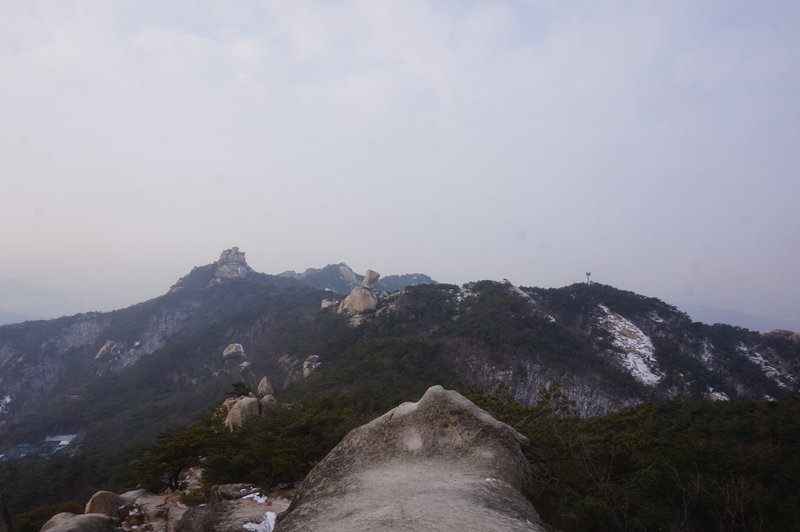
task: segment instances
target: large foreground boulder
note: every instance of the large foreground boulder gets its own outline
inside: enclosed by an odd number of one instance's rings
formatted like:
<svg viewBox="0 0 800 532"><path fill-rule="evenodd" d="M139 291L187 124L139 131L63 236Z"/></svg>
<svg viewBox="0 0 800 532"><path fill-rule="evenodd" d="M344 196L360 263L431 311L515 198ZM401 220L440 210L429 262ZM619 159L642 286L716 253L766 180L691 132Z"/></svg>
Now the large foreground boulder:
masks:
<svg viewBox="0 0 800 532"><path fill-rule="evenodd" d="M122 532L122 528L117 525L111 517L101 514L73 514L65 512L54 515L42 528L40 532Z"/></svg>
<svg viewBox="0 0 800 532"><path fill-rule="evenodd" d="M421 530L432 531L545 531L544 525L531 505L519 491L530 482L530 467L522 452L522 446L527 444L526 438L476 406L458 393L434 386L416 403L405 403L367 424L354 430L312 470L301 486L287 511L278 517L276 532L395 531Z"/></svg>

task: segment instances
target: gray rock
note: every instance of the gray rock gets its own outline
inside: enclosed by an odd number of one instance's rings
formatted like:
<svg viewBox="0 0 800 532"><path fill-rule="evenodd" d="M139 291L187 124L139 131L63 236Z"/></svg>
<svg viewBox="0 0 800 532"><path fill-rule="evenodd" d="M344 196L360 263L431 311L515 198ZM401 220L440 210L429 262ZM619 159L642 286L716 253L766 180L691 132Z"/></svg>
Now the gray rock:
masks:
<svg viewBox="0 0 800 532"><path fill-rule="evenodd" d="M262 415L268 410L272 408L276 405L276 398L272 395L266 395L259 400L260 405L259 406Z"/></svg>
<svg viewBox="0 0 800 532"><path fill-rule="evenodd" d="M101 514L116 518L121 516L124 511L124 508L129 501L117 494L107 491L98 491L90 498L85 507L84 513L88 514L92 513Z"/></svg>
<svg viewBox="0 0 800 532"><path fill-rule="evenodd" d="M81 514L77 515L65 512L54 515L42 528L40 532L121 532L123 529L117 526L112 518L106 515L100 514Z"/></svg>
<svg viewBox="0 0 800 532"><path fill-rule="evenodd" d="M344 298L340 304L338 310L339 313L361 313L373 311L377 308L378 297L372 289L362 286L358 286L353 288L349 295Z"/></svg>
<svg viewBox="0 0 800 532"><path fill-rule="evenodd" d="M265 375L258 384L256 391L256 397L262 398L268 395L274 394L274 390L271 384Z"/></svg>
<svg viewBox="0 0 800 532"><path fill-rule="evenodd" d="M242 345L237 343L233 343L228 345L223 352L223 359L230 359L242 357L246 357L244 349Z"/></svg>
<svg viewBox="0 0 800 532"><path fill-rule="evenodd" d="M224 422L225 426L231 430L242 425L247 419L260 415L259 400L254 397L241 397L231 404L226 400L223 404L230 407Z"/></svg>
<svg viewBox="0 0 800 532"><path fill-rule="evenodd" d="M380 274L372 270L368 269L363 280L361 284L365 287L373 290L377 288L379 282Z"/></svg>
<svg viewBox="0 0 800 532"><path fill-rule="evenodd" d="M233 247L222 252L219 259L215 264L215 268L214 277L209 284L217 284L225 280L230 279L247 277L249 274L254 273L245 260L245 253L240 251L238 247Z"/></svg>
<svg viewBox="0 0 800 532"><path fill-rule="evenodd" d="M288 510L279 516L275 531L284 532L401 530L452 531L545 531L544 525L533 508L519 491L531 481L530 469L521 447L527 444L526 438L477 407L458 393L436 386L429 389L418 403L404 403L376 420L354 430L312 470L300 487Z"/></svg>

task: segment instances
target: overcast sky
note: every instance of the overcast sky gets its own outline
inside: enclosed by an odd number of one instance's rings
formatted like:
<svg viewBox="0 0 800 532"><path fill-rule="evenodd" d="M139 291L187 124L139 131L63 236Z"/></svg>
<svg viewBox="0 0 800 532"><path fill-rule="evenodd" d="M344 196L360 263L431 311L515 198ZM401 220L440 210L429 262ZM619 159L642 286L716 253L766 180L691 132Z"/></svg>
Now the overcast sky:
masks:
<svg viewBox="0 0 800 532"><path fill-rule="evenodd" d="M270 274L344 261L359 272L369 268L385 273L424 272L445 283L507 278L518 285L561 286L583 280L588 270L595 280L678 304L690 303L800 320L800 96L800 1L782 1L438 1L58 1L0 0L0 276L52 288L89 309L110 309L159 295L190 268L217 260L220 250L239 245L253 268Z"/></svg>

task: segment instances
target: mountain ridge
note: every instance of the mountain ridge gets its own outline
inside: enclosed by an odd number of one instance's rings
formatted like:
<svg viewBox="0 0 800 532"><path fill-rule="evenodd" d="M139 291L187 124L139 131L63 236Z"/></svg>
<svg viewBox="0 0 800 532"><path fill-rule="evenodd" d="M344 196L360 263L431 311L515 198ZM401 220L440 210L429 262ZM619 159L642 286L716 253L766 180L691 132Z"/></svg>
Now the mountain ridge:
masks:
<svg viewBox="0 0 800 532"><path fill-rule="evenodd" d="M91 313L0 327L0 445L20 443L53 434L80 433L77 444L91 445L93 440L124 435L126 423L145 427L128 439L147 441L164 429L191 419L239 377L227 369L220 353L231 343L243 344L254 376L267 375L280 389L304 377L297 369L312 355L321 362L320 380L310 380L323 387L328 374L348 364L372 364L369 349L388 352L418 349L432 353L422 364L431 364L438 379L458 379L490 392L503 385L523 404L534 404L543 389L557 382L585 415L598 415L650 399L681 395L720 399L729 397L770 398L798 389L800 342L792 333L762 334L731 326L699 324L663 301L603 285L581 283L554 289L515 286L507 282L480 281L463 285L417 284L390 293L377 289L377 309L362 315L358 326L339 311L336 293L327 285L332 275L355 282L363 280L342 263L298 274L268 275L252 271L237 248L224 251L217 262L191 269L162 296L109 313ZM414 340L405 347L398 340Z"/></svg>

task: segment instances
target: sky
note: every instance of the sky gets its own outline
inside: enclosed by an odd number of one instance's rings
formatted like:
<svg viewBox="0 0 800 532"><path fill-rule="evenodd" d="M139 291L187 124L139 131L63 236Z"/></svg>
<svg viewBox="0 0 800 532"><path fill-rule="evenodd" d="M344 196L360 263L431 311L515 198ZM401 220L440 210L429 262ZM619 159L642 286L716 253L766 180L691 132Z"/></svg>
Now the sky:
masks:
<svg viewBox="0 0 800 532"><path fill-rule="evenodd" d="M800 208L800 1L676 0L665 2L600 0L438 1L58 1L0 0L0 277L44 287L67 298L75 311L117 308L159 295L194 266L214 262L222 250L238 245L256 271L278 273L344 261L359 272L370 268L384 274L423 272L444 283L506 278L518 285L554 287L591 279L680 305L687 303L794 321L800 326Z"/></svg>

